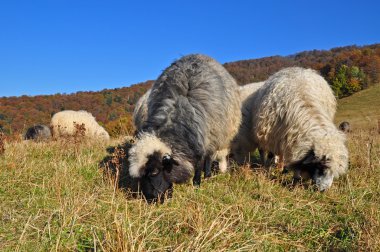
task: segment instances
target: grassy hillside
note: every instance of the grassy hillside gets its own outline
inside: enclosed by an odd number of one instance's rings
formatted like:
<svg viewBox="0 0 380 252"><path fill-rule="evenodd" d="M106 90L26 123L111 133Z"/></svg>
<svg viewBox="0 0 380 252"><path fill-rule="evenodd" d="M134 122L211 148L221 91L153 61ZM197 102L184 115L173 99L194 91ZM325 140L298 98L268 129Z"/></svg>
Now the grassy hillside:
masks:
<svg viewBox="0 0 380 252"><path fill-rule="evenodd" d="M338 101L338 109L336 119L337 123L344 121L349 121L353 127L377 127L377 120L380 119L380 84L377 85L370 88L357 93L349 97L343 98Z"/></svg>
<svg viewBox="0 0 380 252"><path fill-rule="evenodd" d="M191 184L175 186L174 197L162 205L149 205L138 199L127 199L126 194L115 188L115 182L98 169L98 163L105 155L106 144L94 143L76 143L68 141L47 143L13 142L6 144L6 151L0 158L0 251L45 251L49 250L68 251L190 251L380 251L380 136L367 124L354 121L359 116L372 118L378 111L370 109L372 103L357 105L362 100L354 96L341 101L337 120L349 118L356 126L347 139L350 152L350 169L348 174L335 181L331 189L324 193L315 192L307 185L291 185L290 175L284 176L276 172L270 176L261 171L253 171L247 168L241 168L226 174L216 176L203 183L200 189L194 189ZM379 92L379 87L357 94L367 98ZM349 114L350 106L354 109Z"/></svg>

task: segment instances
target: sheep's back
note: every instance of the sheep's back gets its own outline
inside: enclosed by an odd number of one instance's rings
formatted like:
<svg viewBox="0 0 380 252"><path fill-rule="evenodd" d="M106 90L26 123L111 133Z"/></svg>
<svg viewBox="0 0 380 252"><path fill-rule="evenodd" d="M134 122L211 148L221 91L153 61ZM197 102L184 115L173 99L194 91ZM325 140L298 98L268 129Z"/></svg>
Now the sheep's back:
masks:
<svg viewBox="0 0 380 252"><path fill-rule="evenodd" d="M153 85L150 97L148 103L148 123L150 127L155 128L159 132L159 130L176 132L179 139L183 139L187 144L211 153L215 152L218 149L227 146L237 130L241 117L239 112L240 108L240 99L238 91L238 87L232 76L218 63L214 60L206 56L200 55L189 55L175 62L168 68L164 72Z"/></svg>
<svg viewBox="0 0 380 252"><path fill-rule="evenodd" d="M306 140L307 130L311 130L315 127L333 119L336 109L336 101L331 89L325 80L313 70L295 67L282 70L272 76L266 81L265 85L261 88L252 110L253 131L258 140L264 148L282 154L282 150L290 149L290 145L297 143L301 139ZM274 141L269 139L276 139Z"/></svg>

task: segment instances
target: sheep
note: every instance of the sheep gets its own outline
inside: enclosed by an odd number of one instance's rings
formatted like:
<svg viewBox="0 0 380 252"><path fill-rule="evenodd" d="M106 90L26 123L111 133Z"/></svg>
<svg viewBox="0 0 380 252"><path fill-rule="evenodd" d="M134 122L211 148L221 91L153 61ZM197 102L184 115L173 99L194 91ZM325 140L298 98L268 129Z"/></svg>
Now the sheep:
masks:
<svg viewBox="0 0 380 252"><path fill-rule="evenodd" d="M51 131L49 127L45 125L35 125L29 128L28 128L24 136L24 140L28 140L45 141L51 139Z"/></svg>
<svg viewBox="0 0 380 252"><path fill-rule="evenodd" d="M339 128L342 132L347 133L351 132L351 127L349 122L345 121L342 121L344 122L340 123Z"/></svg>
<svg viewBox="0 0 380 252"><path fill-rule="evenodd" d="M149 96L152 89L150 89L142 96L141 96L135 106L133 114L133 120L136 130L136 136L142 129L143 125L147 119L148 109L147 105ZM229 153L229 148L221 150L217 150L211 157L212 161L215 161L219 163L219 170L224 174L227 170L228 163L226 158ZM250 95L261 87L265 82L255 82L257 83L252 83L244 85L239 87L239 91L241 100L244 100Z"/></svg>
<svg viewBox="0 0 380 252"><path fill-rule="evenodd" d="M147 119L148 113L148 100L151 90L150 88L143 96L141 96L135 106L135 108L133 114L133 121L136 129L135 136L137 136L139 132L141 132L143 126ZM214 153L211 157L211 161L215 161L218 162L219 166L219 170L224 173L227 171L227 160L226 158L229 152L229 149L222 149L224 150L219 150Z"/></svg>
<svg viewBox="0 0 380 252"><path fill-rule="evenodd" d="M326 81L313 70L296 67L283 69L270 77L265 84L244 102L243 120L238 134L232 144L232 152L238 163L244 161L244 154L259 147L266 151L270 151L283 157L288 164L287 168L295 171L295 176L310 177L321 192L330 187L334 179L345 173L348 166L348 153L345 143L345 136L337 129L333 123L336 107L336 100L331 89Z"/></svg>
<svg viewBox="0 0 380 252"><path fill-rule="evenodd" d="M208 56L197 54L192 54L181 58L166 68L153 85L148 101L148 116L136 143L129 151L130 175L140 179L141 188L145 197L148 201L155 201L164 194L167 190L171 190L173 183L186 183L194 173L193 184L199 186L201 181L201 167L205 164L207 174L211 165L211 157L216 151L227 148L233 137L237 132L241 120L240 107L240 98L236 82L223 66Z"/></svg>
<svg viewBox="0 0 380 252"><path fill-rule="evenodd" d="M137 136L140 131L141 131L143 126L147 119L148 113L148 106L147 108L148 98L150 94L151 90L150 88L143 96L142 95L136 104L135 107L133 114L133 121L136 129L135 136ZM211 156L211 160L214 161L218 162L219 166L219 170L224 173L227 171L227 160L226 158L229 152L228 148L222 150L218 150Z"/></svg>
<svg viewBox="0 0 380 252"><path fill-rule="evenodd" d="M81 126L83 123L84 127L84 136L94 139L99 140L108 140L110 139L109 135L105 129L98 124L92 114L86 111L82 110L78 111L66 110L54 114L51 120L51 127L53 135L56 139L57 137L74 136L77 132L77 125Z"/></svg>

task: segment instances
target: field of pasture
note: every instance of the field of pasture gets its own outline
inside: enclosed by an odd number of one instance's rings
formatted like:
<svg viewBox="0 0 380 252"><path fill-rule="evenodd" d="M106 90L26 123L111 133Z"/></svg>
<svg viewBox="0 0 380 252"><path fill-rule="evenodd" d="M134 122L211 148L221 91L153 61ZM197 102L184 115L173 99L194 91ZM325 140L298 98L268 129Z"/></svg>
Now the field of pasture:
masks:
<svg viewBox="0 0 380 252"><path fill-rule="evenodd" d="M284 175L277 171L269 174L259 169L253 170L247 167L234 167L231 172L215 176L202 183L201 188L197 189L190 184L175 186L173 198L160 205L148 205L144 200L128 198L125 193L117 189L115 181L100 170L98 164L107 154L104 148L121 142L117 139L105 144L76 141L54 141L47 143L38 143L18 141L6 142L4 154L0 155L0 251L7 251L213 251L380 251L380 135L377 128L377 121L380 117L380 85L339 101L336 123L346 120L352 123L352 132L348 134L348 146L350 153L350 166L348 174L335 181L331 189L324 193L315 192L308 183L293 185L290 174Z"/></svg>

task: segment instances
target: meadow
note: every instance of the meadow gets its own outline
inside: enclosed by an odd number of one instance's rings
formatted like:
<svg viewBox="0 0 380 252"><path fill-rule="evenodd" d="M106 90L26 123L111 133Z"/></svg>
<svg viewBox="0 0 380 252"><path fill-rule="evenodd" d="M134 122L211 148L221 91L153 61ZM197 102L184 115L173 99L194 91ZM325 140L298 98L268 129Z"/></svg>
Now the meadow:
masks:
<svg viewBox="0 0 380 252"><path fill-rule="evenodd" d="M190 184L175 185L173 198L162 204L147 204L144 200L131 198L118 188L114 179L103 172L97 164L107 155L105 148L121 142L121 138L105 144L80 141L54 141L47 143L40 143L20 141L10 141L5 144L5 152L0 157L0 251L203 251L380 251L380 135L377 128L377 121L380 117L380 86L376 86L339 101L336 123L346 120L352 123L352 132L348 134L347 144L350 152L350 165L348 174L334 181L332 188L324 193L314 191L308 182L297 184L292 183L291 174L283 174L275 169L270 175L259 169L252 170L248 167L233 167L229 173L217 175L203 182L198 190Z"/></svg>

